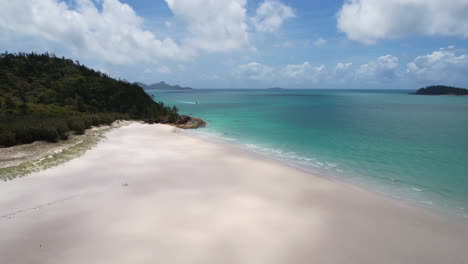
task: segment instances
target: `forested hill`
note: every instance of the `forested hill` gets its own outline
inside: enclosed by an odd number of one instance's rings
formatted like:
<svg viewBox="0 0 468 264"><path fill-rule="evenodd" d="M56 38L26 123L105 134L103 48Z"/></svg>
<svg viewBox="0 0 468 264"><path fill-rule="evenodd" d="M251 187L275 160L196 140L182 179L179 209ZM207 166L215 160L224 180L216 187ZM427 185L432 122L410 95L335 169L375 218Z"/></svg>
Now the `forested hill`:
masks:
<svg viewBox="0 0 468 264"><path fill-rule="evenodd" d="M22 53L16 54L5 53L0 55L0 146L7 146L16 144L27 143L37 140L45 140L54 141L60 138L65 139L71 130L81 133L92 125L108 124L117 119L127 119L148 120L159 122L172 122L178 118L177 109L168 107L156 102L138 85L111 78L105 74L86 67L69 59L59 58L49 54Z"/></svg>

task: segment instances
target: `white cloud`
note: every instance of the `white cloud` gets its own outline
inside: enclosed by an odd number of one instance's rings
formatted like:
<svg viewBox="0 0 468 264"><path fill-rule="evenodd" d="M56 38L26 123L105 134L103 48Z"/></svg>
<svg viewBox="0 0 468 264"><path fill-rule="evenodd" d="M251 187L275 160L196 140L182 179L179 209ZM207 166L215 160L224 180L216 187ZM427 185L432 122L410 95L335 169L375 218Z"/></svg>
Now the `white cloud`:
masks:
<svg viewBox="0 0 468 264"><path fill-rule="evenodd" d="M182 64L178 64L177 66L178 70L183 72L184 71L186 70L186 66Z"/></svg>
<svg viewBox="0 0 468 264"><path fill-rule="evenodd" d="M321 76L322 78L326 72L326 67L323 65L314 67L307 61L301 64L292 64L286 65L282 71L283 75L287 78L293 80L297 82L311 81L318 82Z"/></svg>
<svg viewBox="0 0 468 264"><path fill-rule="evenodd" d="M423 81L440 81L449 82L463 80L468 74L468 54L457 55L456 49L451 45L448 49L442 48L430 54L416 57L412 62L408 63L406 71L409 75Z"/></svg>
<svg viewBox="0 0 468 264"><path fill-rule="evenodd" d="M352 65L352 63L351 62L347 63L343 63L339 62L335 67L335 72L340 72L347 71Z"/></svg>
<svg viewBox="0 0 468 264"><path fill-rule="evenodd" d="M246 0L166 0L166 2L176 18L180 19L186 22L190 35L185 41L186 46L192 47L210 52L222 52L241 49L249 45L246 19Z"/></svg>
<svg viewBox="0 0 468 264"><path fill-rule="evenodd" d="M217 81L224 80L224 78L216 74L207 74L209 75L204 75L200 78L204 80Z"/></svg>
<svg viewBox="0 0 468 264"><path fill-rule="evenodd" d="M321 46L325 45L327 41L326 40L322 38L318 38L314 43L315 46Z"/></svg>
<svg viewBox="0 0 468 264"><path fill-rule="evenodd" d="M340 62L329 69L324 65L313 66L310 62L306 61L302 63L279 66L274 67L255 62L239 65L232 74L239 79L259 81L264 85L278 86L283 87L311 87L312 84L318 87L332 87L336 88L353 87L366 87L370 84L374 87L393 87L398 88L394 85L409 83L416 85L420 80L430 84L437 84L438 81L443 84L458 85L466 80L466 76L468 76L468 54L458 54L461 52L450 45L450 47L437 50L430 54L417 57L406 65L400 65L400 61L397 57L390 54L378 57L364 64L358 65L354 68L352 62Z"/></svg>
<svg viewBox="0 0 468 264"><path fill-rule="evenodd" d="M354 63L348 62L344 63L340 62L335 65L334 70L329 73L328 79L329 81L339 85L348 84L356 79L355 76L355 72L351 68L353 64Z"/></svg>
<svg viewBox="0 0 468 264"><path fill-rule="evenodd" d="M256 11L256 17L252 18L252 22L256 30L264 32L274 32L278 30L283 25L284 21L295 16L294 10L290 7L278 1L267 0L260 4Z"/></svg>
<svg viewBox="0 0 468 264"><path fill-rule="evenodd" d="M461 50L457 50L452 45L447 48L443 48L426 55L416 57L411 61L405 65L401 65L398 58L389 54L375 58L367 63L353 67L353 62L339 62L329 70L325 65L313 66L310 62L306 61L298 64L291 64L274 67L255 62L241 65L236 68L233 75L239 79L259 81L265 84L284 87L311 87L312 84L322 87L333 87L337 88L350 87L366 87L371 84L375 87L383 86L388 87L393 87L397 84L411 83L415 85L422 82L429 84L439 84L460 85L465 82L468 75L468 54L461 54Z"/></svg>
<svg viewBox="0 0 468 264"><path fill-rule="evenodd" d="M236 78L241 79L245 79L257 81L267 81L271 80L274 76L274 72L273 68L270 67L257 62L252 62L250 63L244 64L237 67L233 74Z"/></svg>
<svg viewBox="0 0 468 264"><path fill-rule="evenodd" d="M283 67L274 68L257 62L253 62L241 65L236 68L233 73L234 76L239 79L244 79L264 82L274 84L288 84L289 82L302 83L312 82L316 83L326 78L327 71L325 65L313 66L307 61L300 64L289 64Z"/></svg>
<svg viewBox="0 0 468 264"><path fill-rule="evenodd" d="M155 67L156 66L145 68L143 72L149 74L160 73L164 74L168 74L172 73L172 71L170 67L163 65L162 65Z"/></svg>
<svg viewBox="0 0 468 264"><path fill-rule="evenodd" d="M88 57L100 59L115 64L124 64L142 61L152 61L156 57L162 57L174 59L184 59L192 56L193 52L183 49L170 38L158 39L155 34L142 28L143 19L137 15L130 6L117 0L102 0L98 1L86 0L74 0L69 6L66 2L55 0L17 0L13 1L0 1L0 27L15 34L37 37L58 43L63 46Z"/></svg>
<svg viewBox="0 0 468 264"><path fill-rule="evenodd" d="M369 63L361 65L356 71L355 77L358 79L363 79L372 81L383 82L387 82L395 80L398 76L398 65L399 61L397 57L390 55L387 55L376 58L378 59L369 62Z"/></svg>
<svg viewBox="0 0 468 264"><path fill-rule="evenodd" d="M160 73L167 74L171 73L172 72L170 68L167 66L163 66L165 65L161 66L160 66L156 68L156 71Z"/></svg>
<svg viewBox="0 0 468 264"><path fill-rule="evenodd" d="M349 39L369 44L374 43L380 39L390 39L412 35L441 36L455 36L468 38L468 0L346 0L345 4L341 8L337 15L338 29L346 34Z"/></svg>

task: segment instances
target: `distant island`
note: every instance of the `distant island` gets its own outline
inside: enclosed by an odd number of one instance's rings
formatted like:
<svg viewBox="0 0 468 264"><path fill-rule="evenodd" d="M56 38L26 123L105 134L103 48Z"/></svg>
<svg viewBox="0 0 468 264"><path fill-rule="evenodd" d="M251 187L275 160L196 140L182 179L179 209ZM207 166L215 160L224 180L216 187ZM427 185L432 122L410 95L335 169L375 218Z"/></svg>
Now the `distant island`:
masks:
<svg viewBox="0 0 468 264"><path fill-rule="evenodd" d="M266 90L286 90L283 88L277 87L274 87L270 88L266 88Z"/></svg>
<svg viewBox="0 0 468 264"><path fill-rule="evenodd" d="M452 87L450 86L437 85L435 86L429 86L424 88L418 89L415 93L411 93L411 94L422 95L449 95L464 96L468 95L468 89Z"/></svg>
<svg viewBox="0 0 468 264"><path fill-rule="evenodd" d="M162 81L163 82L156 83L149 85L145 85L147 84L137 82L136 84L146 90L189 90L193 88L187 87L182 87L178 85L170 85Z"/></svg>
<svg viewBox="0 0 468 264"><path fill-rule="evenodd" d="M106 125L110 124L117 120L139 120L149 123L166 123L186 128L195 128L205 125L201 119L194 120L190 117L179 115L176 107L167 106L160 102L156 102L139 86L123 80L116 80L101 72L88 68L77 61L64 58L59 58L52 54L20 53L16 54L4 53L0 55L0 147L4 147L28 143L39 140L54 142L67 139L70 132L82 134L91 126Z"/></svg>

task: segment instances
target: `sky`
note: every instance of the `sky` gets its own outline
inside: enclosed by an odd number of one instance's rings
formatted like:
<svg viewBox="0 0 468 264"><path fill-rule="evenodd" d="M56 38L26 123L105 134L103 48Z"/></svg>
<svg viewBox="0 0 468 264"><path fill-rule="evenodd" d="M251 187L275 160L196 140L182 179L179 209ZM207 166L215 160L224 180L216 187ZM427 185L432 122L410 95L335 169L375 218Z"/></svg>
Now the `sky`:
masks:
<svg viewBox="0 0 468 264"><path fill-rule="evenodd" d="M67 57L114 77L134 82L153 83L162 81L197 88L266 88L270 87L328 89L416 89L428 85L439 84L468 87L468 0L238 0L0 0L0 49L9 52L48 52Z"/></svg>

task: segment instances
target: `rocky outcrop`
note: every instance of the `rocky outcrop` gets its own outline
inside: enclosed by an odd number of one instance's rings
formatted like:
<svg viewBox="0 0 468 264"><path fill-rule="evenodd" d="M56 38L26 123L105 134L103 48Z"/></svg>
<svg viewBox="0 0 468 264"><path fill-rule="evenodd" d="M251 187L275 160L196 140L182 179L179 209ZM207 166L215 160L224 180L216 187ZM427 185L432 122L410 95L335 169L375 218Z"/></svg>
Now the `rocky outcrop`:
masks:
<svg viewBox="0 0 468 264"><path fill-rule="evenodd" d="M186 129L193 129L205 127L207 126L207 123L203 120L199 118L191 117L187 115L180 115L175 121L167 118L158 118L148 119L144 120L145 123L152 124L158 123L161 124L167 124L175 126L179 128Z"/></svg>
<svg viewBox="0 0 468 264"><path fill-rule="evenodd" d="M204 127L208 126L207 125L205 121L199 118L192 117L185 115L181 115L173 125L179 128L186 129L194 129Z"/></svg>

